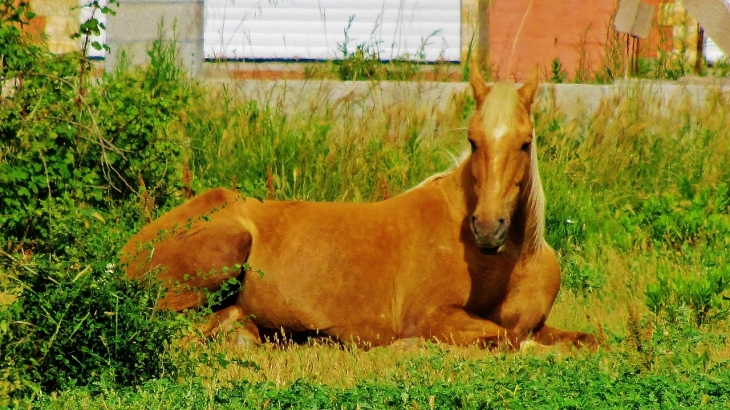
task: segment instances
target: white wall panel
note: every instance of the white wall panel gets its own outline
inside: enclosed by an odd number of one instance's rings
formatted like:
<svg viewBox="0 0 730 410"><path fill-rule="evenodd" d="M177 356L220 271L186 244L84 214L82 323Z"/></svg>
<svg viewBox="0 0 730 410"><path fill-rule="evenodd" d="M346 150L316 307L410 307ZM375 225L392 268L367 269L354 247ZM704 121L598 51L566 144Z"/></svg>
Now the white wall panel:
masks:
<svg viewBox="0 0 730 410"><path fill-rule="evenodd" d="M358 45L367 45L373 50L378 50L382 59L389 59L407 56L418 59L422 53L426 60L433 61L441 59L455 61L460 58L460 0L360 0L356 2L339 0L206 0L205 51L206 58L289 59L330 59L343 57L339 47L345 43L345 29L348 35L347 48L352 53Z"/></svg>
<svg viewBox="0 0 730 410"><path fill-rule="evenodd" d="M107 20L107 16L99 10L94 11L94 9L90 7L83 7L92 3L92 0L79 0L80 11L79 12L79 19L81 24L88 20L93 16L98 22L106 25ZM106 40L106 30L101 30L100 36L91 36L87 54L92 57L104 57L106 54L105 49L97 50L91 47L91 43L95 41L99 42L101 44L105 44ZM108 5L108 0L100 0L99 2L100 6L104 7Z"/></svg>

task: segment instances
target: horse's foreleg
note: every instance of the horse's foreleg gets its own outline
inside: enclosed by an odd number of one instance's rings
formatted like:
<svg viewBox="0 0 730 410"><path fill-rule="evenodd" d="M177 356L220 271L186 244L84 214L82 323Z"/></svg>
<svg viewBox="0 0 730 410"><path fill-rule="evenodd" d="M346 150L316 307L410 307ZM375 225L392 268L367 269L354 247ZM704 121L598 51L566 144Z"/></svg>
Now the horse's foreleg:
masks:
<svg viewBox="0 0 730 410"><path fill-rule="evenodd" d="M501 348L514 349L518 348L522 337L507 329L491 321L474 316L459 308L451 307L438 309L427 318L424 329L425 336L441 342L463 346L476 345L487 348Z"/></svg>
<svg viewBox="0 0 730 410"><path fill-rule="evenodd" d="M538 343L545 345L552 345L558 343L566 343L571 344L577 347L585 347L594 348L598 346L598 342L596 336L592 334L581 332L577 332L558 329L547 325L544 325L533 334L533 339Z"/></svg>

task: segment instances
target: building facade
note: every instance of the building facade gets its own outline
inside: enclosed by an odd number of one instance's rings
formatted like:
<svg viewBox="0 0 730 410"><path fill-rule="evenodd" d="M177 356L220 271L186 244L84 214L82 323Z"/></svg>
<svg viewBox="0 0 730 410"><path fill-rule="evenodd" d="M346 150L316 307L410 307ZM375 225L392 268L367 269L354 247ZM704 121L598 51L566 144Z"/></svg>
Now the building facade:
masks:
<svg viewBox="0 0 730 410"><path fill-rule="evenodd" d="M363 0L355 4L341 0L205 0L203 39L205 58L241 59L316 60L340 58L360 47L376 53L383 59L404 58L429 61L465 61L469 53L483 58L497 78L524 79L536 66L543 72L550 72L555 60L570 77L583 70L596 70L620 46L612 26L617 0L425 0ZM692 61L697 43L697 25L674 0L641 0L655 7L655 21L650 38L642 41L641 53L648 58L673 51ZM77 49L78 45L70 36L84 17L77 8L81 0L31 0L31 6L39 15L38 23L44 27L52 52L63 53ZM163 3L170 0L133 0L134 4Z"/></svg>

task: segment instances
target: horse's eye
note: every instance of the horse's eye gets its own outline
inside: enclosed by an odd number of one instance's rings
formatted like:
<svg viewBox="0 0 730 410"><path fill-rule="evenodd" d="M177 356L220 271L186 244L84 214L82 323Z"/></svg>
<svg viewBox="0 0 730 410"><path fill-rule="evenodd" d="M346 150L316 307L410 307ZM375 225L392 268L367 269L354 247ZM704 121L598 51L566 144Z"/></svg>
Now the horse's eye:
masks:
<svg viewBox="0 0 730 410"><path fill-rule="evenodd" d="M472 152L476 151L477 148L476 145L472 139L469 139L470 147L471 145L471 150Z"/></svg>
<svg viewBox="0 0 730 410"><path fill-rule="evenodd" d="M523 144L522 143L521 150L524 152L529 152L531 143L529 142L527 142Z"/></svg>

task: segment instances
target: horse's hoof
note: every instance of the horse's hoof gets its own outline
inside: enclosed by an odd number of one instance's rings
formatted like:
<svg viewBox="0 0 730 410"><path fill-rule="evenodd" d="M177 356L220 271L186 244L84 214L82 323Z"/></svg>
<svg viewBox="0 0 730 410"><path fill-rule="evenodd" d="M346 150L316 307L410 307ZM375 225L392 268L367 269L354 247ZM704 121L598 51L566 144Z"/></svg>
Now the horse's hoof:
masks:
<svg viewBox="0 0 730 410"><path fill-rule="evenodd" d="M230 344L238 348L246 349L260 346L261 342L258 336L253 334L245 328L238 328L226 335L226 343Z"/></svg>

